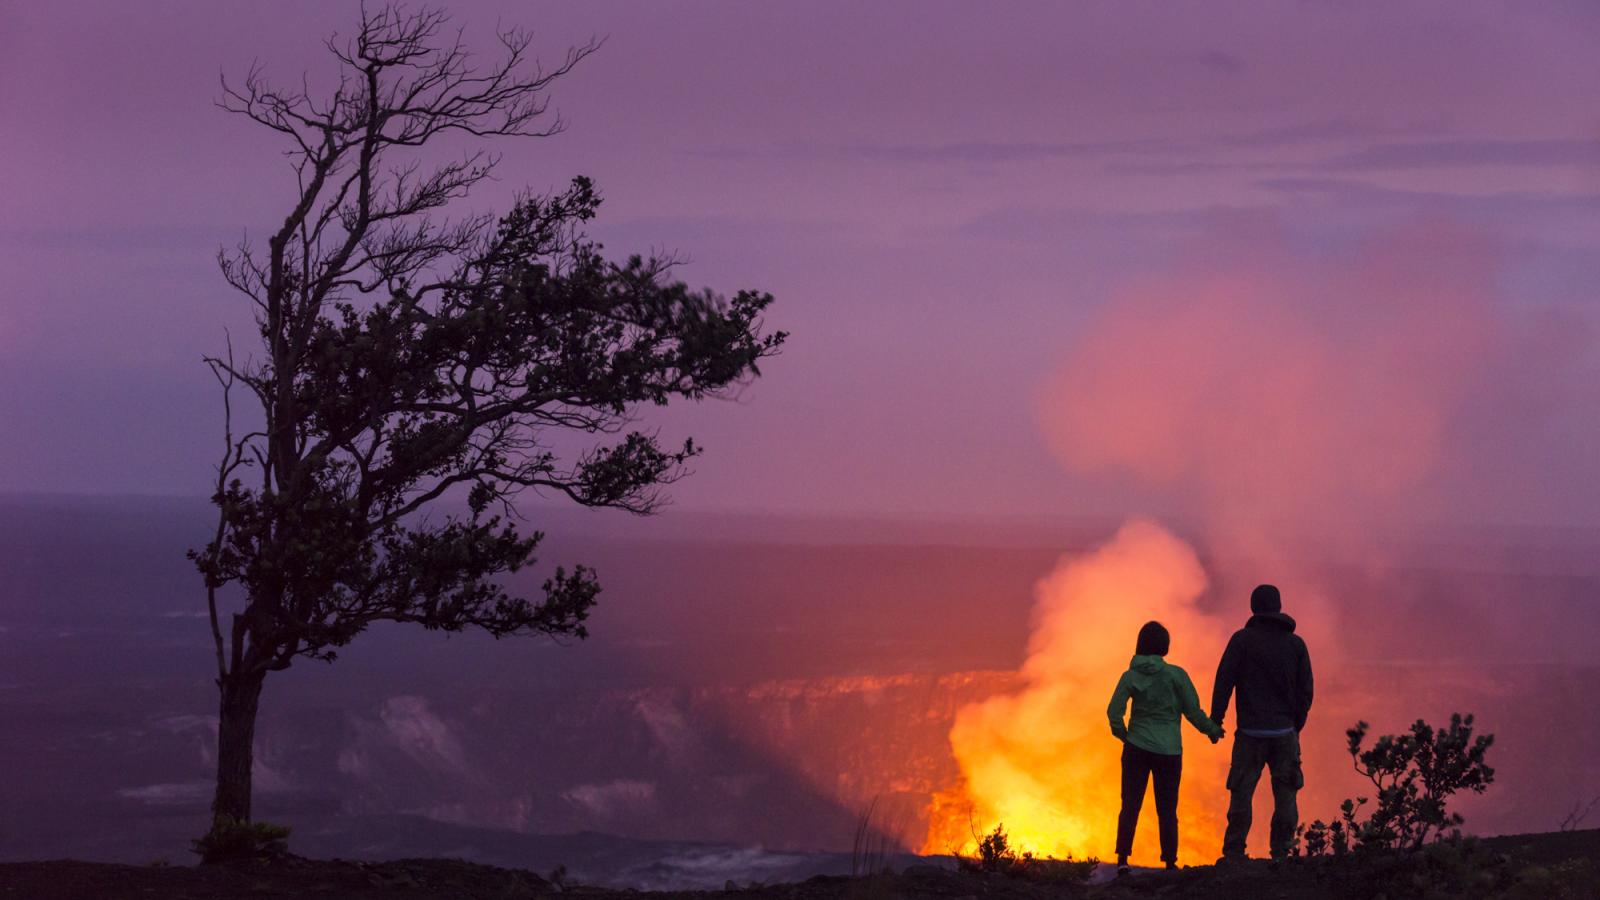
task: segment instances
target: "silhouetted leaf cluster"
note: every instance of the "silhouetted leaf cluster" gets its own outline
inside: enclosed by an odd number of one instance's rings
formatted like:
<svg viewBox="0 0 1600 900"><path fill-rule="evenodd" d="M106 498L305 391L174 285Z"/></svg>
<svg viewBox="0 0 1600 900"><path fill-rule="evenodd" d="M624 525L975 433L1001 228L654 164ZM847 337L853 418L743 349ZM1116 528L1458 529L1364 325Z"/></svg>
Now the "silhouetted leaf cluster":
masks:
<svg viewBox="0 0 1600 900"><path fill-rule="evenodd" d="M761 335L759 316L772 297L747 291L729 301L662 279L667 266L636 257L614 266L570 228L592 217L600 201L588 179L580 178L564 194L523 199L455 280L423 298L403 285L363 309L342 300L310 324L304 350L288 373L267 365L244 379L263 396L287 386L297 458L288 479L260 489L235 478L214 498L228 524L221 541L191 555L213 587L236 582L257 600L245 614L250 637L268 649L264 665L281 669L295 654L326 659L374 620L402 621L450 631L476 626L496 635L530 632L579 635L598 588L589 569L557 570L537 602L509 595L492 577L530 564L542 534L520 535L509 517L489 512L524 488L552 490L584 505L649 513L660 503L656 488L675 479L698 448L691 442L664 449L652 435L634 430L563 461L538 435L545 429L614 434L633 406L704 397L758 371L757 361L777 350L783 334ZM455 483L468 486L468 516L431 523L407 519Z"/></svg>
<svg viewBox="0 0 1600 900"><path fill-rule="evenodd" d="M1354 850L1417 850L1433 839L1458 833L1464 816L1448 808L1449 797L1463 790L1482 794L1494 780L1494 769L1484 761L1494 735L1473 736L1473 715L1452 714L1449 727L1437 730L1420 718L1402 735L1383 735L1369 748L1364 748L1369 725L1363 721L1347 731L1348 750L1356 770L1372 782L1377 791L1366 819L1357 818L1370 801L1366 796L1343 801L1340 818L1329 823L1318 819L1302 831L1303 849L1307 855L1343 855Z"/></svg>

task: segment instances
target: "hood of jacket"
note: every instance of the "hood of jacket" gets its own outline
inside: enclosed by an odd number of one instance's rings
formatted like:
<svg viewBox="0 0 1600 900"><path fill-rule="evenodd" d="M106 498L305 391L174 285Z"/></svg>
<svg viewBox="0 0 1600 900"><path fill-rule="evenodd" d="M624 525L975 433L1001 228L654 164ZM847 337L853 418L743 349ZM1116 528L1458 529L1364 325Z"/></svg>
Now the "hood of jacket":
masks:
<svg viewBox="0 0 1600 900"><path fill-rule="evenodd" d="M1136 691L1145 691L1154 683L1159 680L1165 680L1165 671L1168 667L1163 657L1155 655L1135 655L1129 664L1130 684Z"/></svg>
<svg viewBox="0 0 1600 900"><path fill-rule="evenodd" d="M1293 618L1281 612L1255 613L1246 623L1246 627L1250 627L1283 630L1293 634L1297 625Z"/></svg>

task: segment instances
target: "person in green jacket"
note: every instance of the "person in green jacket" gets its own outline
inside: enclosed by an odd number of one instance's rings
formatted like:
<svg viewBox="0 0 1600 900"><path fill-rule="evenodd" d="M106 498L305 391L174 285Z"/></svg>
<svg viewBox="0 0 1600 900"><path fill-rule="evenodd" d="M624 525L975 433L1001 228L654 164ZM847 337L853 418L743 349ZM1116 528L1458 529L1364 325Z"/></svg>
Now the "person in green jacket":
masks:
<svg viewBox="0 0 1600 900"><path fill-rule="evenodd" d="M1159 622L1150 621L1141 628L1129 669L1120 677L1107 710L1112 734L1124 743L1122 755L1121 803L1116 846L1119 874L1126 874L1135 832L1147 785L1153 777L1161 856L1168 869L1176 868L1178 838L1177 807L1182 765L1182 747L1179 719L1180 713L1215 744L1225 732L1202 711L1195 686L1184 670L1163 660L1170 647L1170 634ZM1130 698L1133 712L1125 724L1124 717Z"/></svg>

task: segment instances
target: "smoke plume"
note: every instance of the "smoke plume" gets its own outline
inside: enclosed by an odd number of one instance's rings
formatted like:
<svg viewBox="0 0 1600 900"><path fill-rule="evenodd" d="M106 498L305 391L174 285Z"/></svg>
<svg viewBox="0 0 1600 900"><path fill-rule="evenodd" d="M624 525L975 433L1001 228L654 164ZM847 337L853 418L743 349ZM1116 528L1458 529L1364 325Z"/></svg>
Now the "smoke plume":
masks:
<svg viewBox="0 0 1600 900"><path fill-rule="evenodd" d="M1241 248L1222 260L1138 287L1115 299L1082 333L1041 396L1038 414L1051 447L1071 471L1126 479L1165 492L1206 527L1208 539L1229 541L1235 529L1323 527L1426 514L1437 505L1441 461L1467 402L1507 349L1496 340L1492 289L1496 276L1494 248L1474 235L1443 226L1419 226L1336 261L1308 264L1280 251Z"/></svg>
<svg viewBox="0 0 1600 900"><path fill-rule="evenodd" d="M1452 512L1452 492L1483 477L1450 451L1474 396L1500 374L1509 350L1494 317L1495 253L1477 236L1446 226L1425 224L1332 259L1310 263L1268 243L1240 246L1114 297L1082 330L1040 396L1038 414L1049 443L1069 471L1133 485L1194 521L1214 564L1242 567L1227 583L1276 582L1325 664L1337 656L1337 599L1303 561L1317 558L1332 535L1376 570L1390 563L1381 529ZM933 800L927 851L971 845L971 833L1003 822L1020 845L1035 852L1107 856L1114 844L1120 745L1110 736L1103 709L1144 620L1160 619L1174 635L1169 661L1188 667L1204 699L1226 634L1248 615L1243 596L1226 598L1226 617L1201 611L1207 576L1191 547L1149 521L1135 520L1087 556L1067 557L1039 586L1022 692L970 705L961 712L949 736L965 781ZM1213 859L1220 847L1226 756L1189 730L1182 798L1181 859L1190 863ZM1152 808L1135 854L1154 859Z"/></svg>
<svg viewBox="0 0 1600 900"><path fill-rule="evenodd" d="M1217 622L1194 607L1208 580L1192 549L1154 523L1136 520L1124 525L1108 543L1081 557L1067 557L1037 586L1032 635L1022 672L1027 686L1020 692L968 705L960 711L949 737L966 783L936 799L925 852L947 853L971 845L973 828L986 830L1001 822L1019 845L1038 854L1105 856L1114 843L1119 791L1119 743L1111 738L1105 710L1113 685L1133 652L1135 633L1150 618L1160 619L1174 635L1169 661L1205 663L1219 653L1226 636ZM1220 785L1206 778L1189 778L1182 784L1181 855L1192 862L1218 850ZM1154 828L1142 829L1138 852L1155 858Z"/></svg>

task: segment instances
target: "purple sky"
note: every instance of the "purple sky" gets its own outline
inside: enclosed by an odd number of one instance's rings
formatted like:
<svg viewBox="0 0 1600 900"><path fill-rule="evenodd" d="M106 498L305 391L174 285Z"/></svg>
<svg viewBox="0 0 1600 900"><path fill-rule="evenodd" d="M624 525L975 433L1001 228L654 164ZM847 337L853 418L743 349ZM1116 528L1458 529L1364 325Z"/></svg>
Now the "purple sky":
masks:
<svg viewBox="0 0 1600 900"><path fill-rule="evenodd" d="M1488 521L1600 524L1600 374L1595 347L1600 239L1600 7L1584 2L1363 4L540 3L447 3L483 51L495 20L532 26L547 58L594 33L609 38L554 94L571 128L556 139L506 144L501 180L468 201L472 209L501 209L512 190L592 175L608 199L597 232L617 252L666 247L689 255L684 278L724 290L758 286L779 296L771 322L794 333L791 346L737 404L713 403L666 418L668 434L693 433L710 450L675 494L683 508L940 515L1194 510L1208 496L1114 472L1066 470L1039 417L1054 375L1095 333L1096 315L1153 278L1181 293L1186 270L1221 278L1268 244L1274 276L1302 286L1419 228L1446 227L1491 258L1469 301L1500 339L1456 348L1483 365L1452 366L1428 516ZM250 332L243 301L226 290L211 261L217 246L280 220L292 182L270 134L213 108L219 72L240 75L255 58L281 79L322 69L321 38L354 22L355 3L106 2L0 5L0 490L203 494L218 439L219 398L198 357ZM1363 347L1366 309L1410 302L1403 279L1354 305L1330 353ZM1252 303L1325 304L1315 323L1342 306L1296 286ZM1426 241L1396 240L1418 269L1454 264Z"/></svg>

